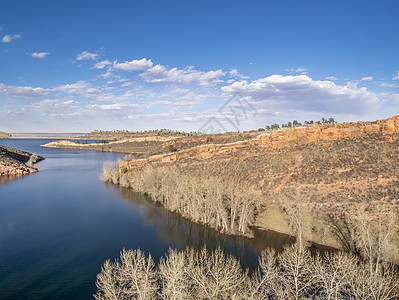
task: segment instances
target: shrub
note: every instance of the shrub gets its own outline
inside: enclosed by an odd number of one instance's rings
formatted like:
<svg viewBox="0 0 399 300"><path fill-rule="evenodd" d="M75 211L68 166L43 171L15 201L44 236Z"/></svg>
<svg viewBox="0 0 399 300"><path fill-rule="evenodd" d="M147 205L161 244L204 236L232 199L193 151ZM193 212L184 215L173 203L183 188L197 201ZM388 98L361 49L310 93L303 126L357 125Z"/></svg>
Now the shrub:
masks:
<svg viewBox="0 0 399 300"><path fill-rule="evenodd" d="M178 151L177 150L177 149L174 145L170 144L172 145L169 145L169 151L174 152Z"/></svg>

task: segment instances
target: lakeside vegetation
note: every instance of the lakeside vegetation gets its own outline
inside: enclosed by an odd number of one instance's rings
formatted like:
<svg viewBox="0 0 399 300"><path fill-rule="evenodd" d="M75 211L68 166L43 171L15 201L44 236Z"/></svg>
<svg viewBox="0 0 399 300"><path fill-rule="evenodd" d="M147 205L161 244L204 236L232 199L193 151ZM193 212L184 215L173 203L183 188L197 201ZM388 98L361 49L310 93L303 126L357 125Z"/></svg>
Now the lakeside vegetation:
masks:
<svg viewBox="0 0 399 300"><path fill-rule="evenodd" d="M279 253L269 250L263 252L259 258L259 267L251 272L242 268L239 261L235 257L225 255L220 248L214 251L187 249L180 251L171 249L167 255L156 265L150 254L146 255L139 249L122 251L120 259L113 262L108 260L103 266L96 282L98 289L95 299L121 299L125 298L150 299L395 299L399 298L398 249L397 241L398 233L398 221L396 212L378 205L356 206L342 219L330 214L329 231L340 243L342 250L315 252L310 250L310 240L314 230L311 213L307 203L296 201L279 201L280 208L285 214L285 220L296 237L296 242ZM193 221L210 226L222 232L237 234L248 234L260 207L259 195L247 186L240 188L240 184L213 176L205 176L213 173L203 168L197 174L184 172L176 167L146 168L142 173L128 174L127 170L120 169L115 165L104 165L103 180L110 181L146 194L169 209L177 212Z"/></svg>
<svg viewBox="0 0 399 300"><path fill-rule="evenodd" d="M105 295L106 286L141 299L153 298L170 299L398 299L398 267L399 257L398 194L397 162L399 155L398 117L378 122L326 126L326 132L318 131L320 139L311 140L310 136L321 126L301 129L309 134L296 135L298 129L274 131L266 141L255 139L248 142L226 144L222 146L210 145L180 152L180 143L167 144L170 154L138 160L104 165L102 179L150 196L156 202L190 220L213 228L222 233L252 236L251 228L272 229L296 236L296 243L288 247L282 253L264 252L260 257L258 269L253 272L243 270L236 259L223 254L220 249L213 252L203 249L198 252L188 249L182 251L172 250L157 265L140 250L123 250L120 261L106 263L98 277L98 299ZM139 261L150 267L154 285L140 289L128 271L121 271L124 275L118 278L119 268ZM310 241L337 247L333 252L314 253L309 250ZM228 288L217 275L226 265L235 272ZM240 134L235 138L250 139L252 134ZM323 124L330 124L336 121L324 119ZM203 139L202 144L211 141ZM148 288L149 294L142 292ZM185 266L181 271L179 264ZM111 284L106 278L114 280Z"/></svg>
<svg viewBox="0 0 399 300"><path fill-rule="evenodd" d="M211 173L206 169L202 169L195 172L187 173L175 167L155 168L147 168L141 173L137 173L127 174L125 169L119 170L118 165L112 164L105 164L103 168L102 180L119 184L124 187L131 187L136 191L149 195L154 201L162 203L168 209L178 213L192 221L210 226L221 232L233 234L235 233L244 234L250 234L249 227L253 225L255 218L255 213L260 202L253 189L246 187L241 187L235 180L224 181L214 176L207 176Z"/></svg>
<svg viewBox="0 0 399 300"><path fill-rule="evenodd" d="M397 267L385 260L390 249L385 242L390 239L392 227L366 218L367 214L356 223L360 230L358 238L359 251L358 255L342 251L311 252L307 238L308 231L306 214L303 207L288 207L287 215L296 234L296 242L279 253L269 250L263 252L259 258L259 267L252 272L242 269L238 260L231 256L226 256L220 248L213 251L203 248L198 251L189 248L179 251L171 248L156 266L151 254L146 255L141 249L131 250L122 250L120 257L113 262L107 260L102 267L96 282L98 290L94 297L100 299L247 299L397 299L399 295L399 280Z"/></svg>

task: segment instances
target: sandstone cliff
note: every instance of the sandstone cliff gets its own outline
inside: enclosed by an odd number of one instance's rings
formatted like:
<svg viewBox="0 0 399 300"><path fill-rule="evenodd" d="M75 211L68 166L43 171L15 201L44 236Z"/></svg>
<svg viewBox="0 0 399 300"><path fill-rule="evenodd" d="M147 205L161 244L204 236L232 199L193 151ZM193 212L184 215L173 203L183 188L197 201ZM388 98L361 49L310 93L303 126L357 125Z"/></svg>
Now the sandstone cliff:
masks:
<svg viewBox="0 0 399 300"><path fill-rule="evenodd" d="M139 159L123 162L120 165L128 170L139 168L140 170L148 165L154 166L174 163L187 159L198 160L205 160L221 154L233 153L238 151L244 154L245 150L253 147L270 148L279 148L287 146L302 145L313 143L327 142L347 138L352 138L370 135L379 135L383 139L392 141L398 138L395 134L399 134L399 115L385 120L378 120L374 122L341 123L337 124L320 125L316 124L308 126L289 128L284 128L276 130L272 130L248 140L225 144L207 144L169 154L157 155L152 156L145 159Z"/></svg>

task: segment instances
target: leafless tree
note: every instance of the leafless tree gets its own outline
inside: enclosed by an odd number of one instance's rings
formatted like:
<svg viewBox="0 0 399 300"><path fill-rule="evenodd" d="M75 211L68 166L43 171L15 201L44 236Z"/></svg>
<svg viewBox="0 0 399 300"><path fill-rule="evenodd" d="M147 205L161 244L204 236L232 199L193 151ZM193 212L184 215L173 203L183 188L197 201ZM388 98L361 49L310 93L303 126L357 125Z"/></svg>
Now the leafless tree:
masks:
<svg viewBox="0 0 399 300"><path fill-rule="evenodd" d="M99 291L95 294L95 299L142 299L140 300L153 299L156 295L158 290L157 275L154 262L150 253L148 259L140 249L134 250L127 250L123 249L120 254L120 262L118 259L112 264L108 259L102 267L101 273L97 277L96 285Z"/></svg>
<svg viewBox="0 0 399 300"><path fill-rule="evenodd" d="M356 265L355 261L356 257L343 252L343 250L335 253L326 253L322 256L319 252L313 259L312 268L315 276L316 284L318 288L320 298L325 299L342 299L350 295L348 288L348 282L351 277L348 271L352 272Z"/></svg>
<svg viewBox="0 0 399 300"><path fill-rule="evenodd" d="M269 299L276 295L276 290L275 290L278 285L277 281L279 280L278 275L276 256L275 252L269 249L269 250L263 252L259 259L259 268L253 272L252 276L248 280L248 289L247 287L248 294L246 298L252 300Z"/></svg>
<svg viewBox="0 0 399 300"><path fill-rule="evenodd" d="M125 173L114 165L110 164L104 164L102 179L108 181L119 184L126 187L131 187L137 191L147 194L155 201L161 202L165 207L182 215L196 222L208 225L217 229L222 232L246 234L250 231L250 226L254 223L257 209L259 205L259 201L254 192L250 187L242 188L232 179L227 183L215 177L209 176L204 176L199 170L186 173L173 166L155 168L149 167L142 171Z"/></svg>
<svg viewBox="0 0 399 300"><path fill-rule="evenodd" d="M120 275L119 273L121 268L119 262L112 263L109 259L103 265L100 272L97 277L96 285L99 291L94 295L95 299L100 300L115 300L122 299L125 295L124 288L120 279Z"/></svg>
<svg viewBox="0 0 399 300"><path fill-rule="evenodd" d="M102 172L101 177L100 175L101 180L106 181L113 182L111 183L117 184L119 183L119 179L120 171L119 173L118 163L112 162L107 162L103 164Z"/></svg>
<svg viewBox="0 0 399 300"><path fill-rule="evenodd" d="M193 299L194 295L191 288L190 279L187 275L187 261L185 252L178 252L177 250L169 249L169 251L165 258L161 258L159 265L159 274L161 285L160 297L166 300Z"/></svg>
<svg viewBox="0 0 399 300"><path fill-rule="evenodd" d="M297 242L293 245L286 248L278 257L279 276L278 278L281 286L278 290L279 296L288 299L303 299L308 295L315 281L315 275L311 267L312 260L309 249Z"/></svg>
<svg viewBox="0 0 399 300"><path fill-rule="evenodd" d="M360 253L363 258L368 261L369 271L371 273L379 273L381 262L394 260L393 256L398 249L393 245L392 240L397 234L397 219L393 212L388 210L383 210L379 207L367 211L363 208L357 208L354 214L353 221L353 225L357 231L357 235L355 238L360 248Z"/></svg>
<svg viewBox="0 0 399 300"><path fill-rule="evenodd" d="M247 271L243 271L237 259L231 256L226 257L222 250L219 248L212 252L209 252L205 247L199 251L189 250L187 253L188 260L187 273L193 284L195 294L198 299L242 299L243 286L245 286Z"/></svg>

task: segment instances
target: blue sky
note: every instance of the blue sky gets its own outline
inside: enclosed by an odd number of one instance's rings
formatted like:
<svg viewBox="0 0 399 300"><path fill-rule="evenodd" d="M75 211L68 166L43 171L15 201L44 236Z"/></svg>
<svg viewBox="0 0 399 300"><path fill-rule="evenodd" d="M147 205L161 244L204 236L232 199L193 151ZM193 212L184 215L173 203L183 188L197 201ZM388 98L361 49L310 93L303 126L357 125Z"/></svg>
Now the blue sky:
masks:
<svg viewBox="0 0 399 300"><path fill-rule="evenodd" d="M399 114L399 1L111 1L17 1L3 0L0 6L0 130L11 132L87 132L95 129L114 130L120 129L135 130L166 128L178 130L197 131L211 119L226 130L245 130L263 127L268 124L333 117L339 121L373 120ZM237 104L223 111L222 107L236 92L240 92ZM245 114L239 107L246 104Z"/></svg>

